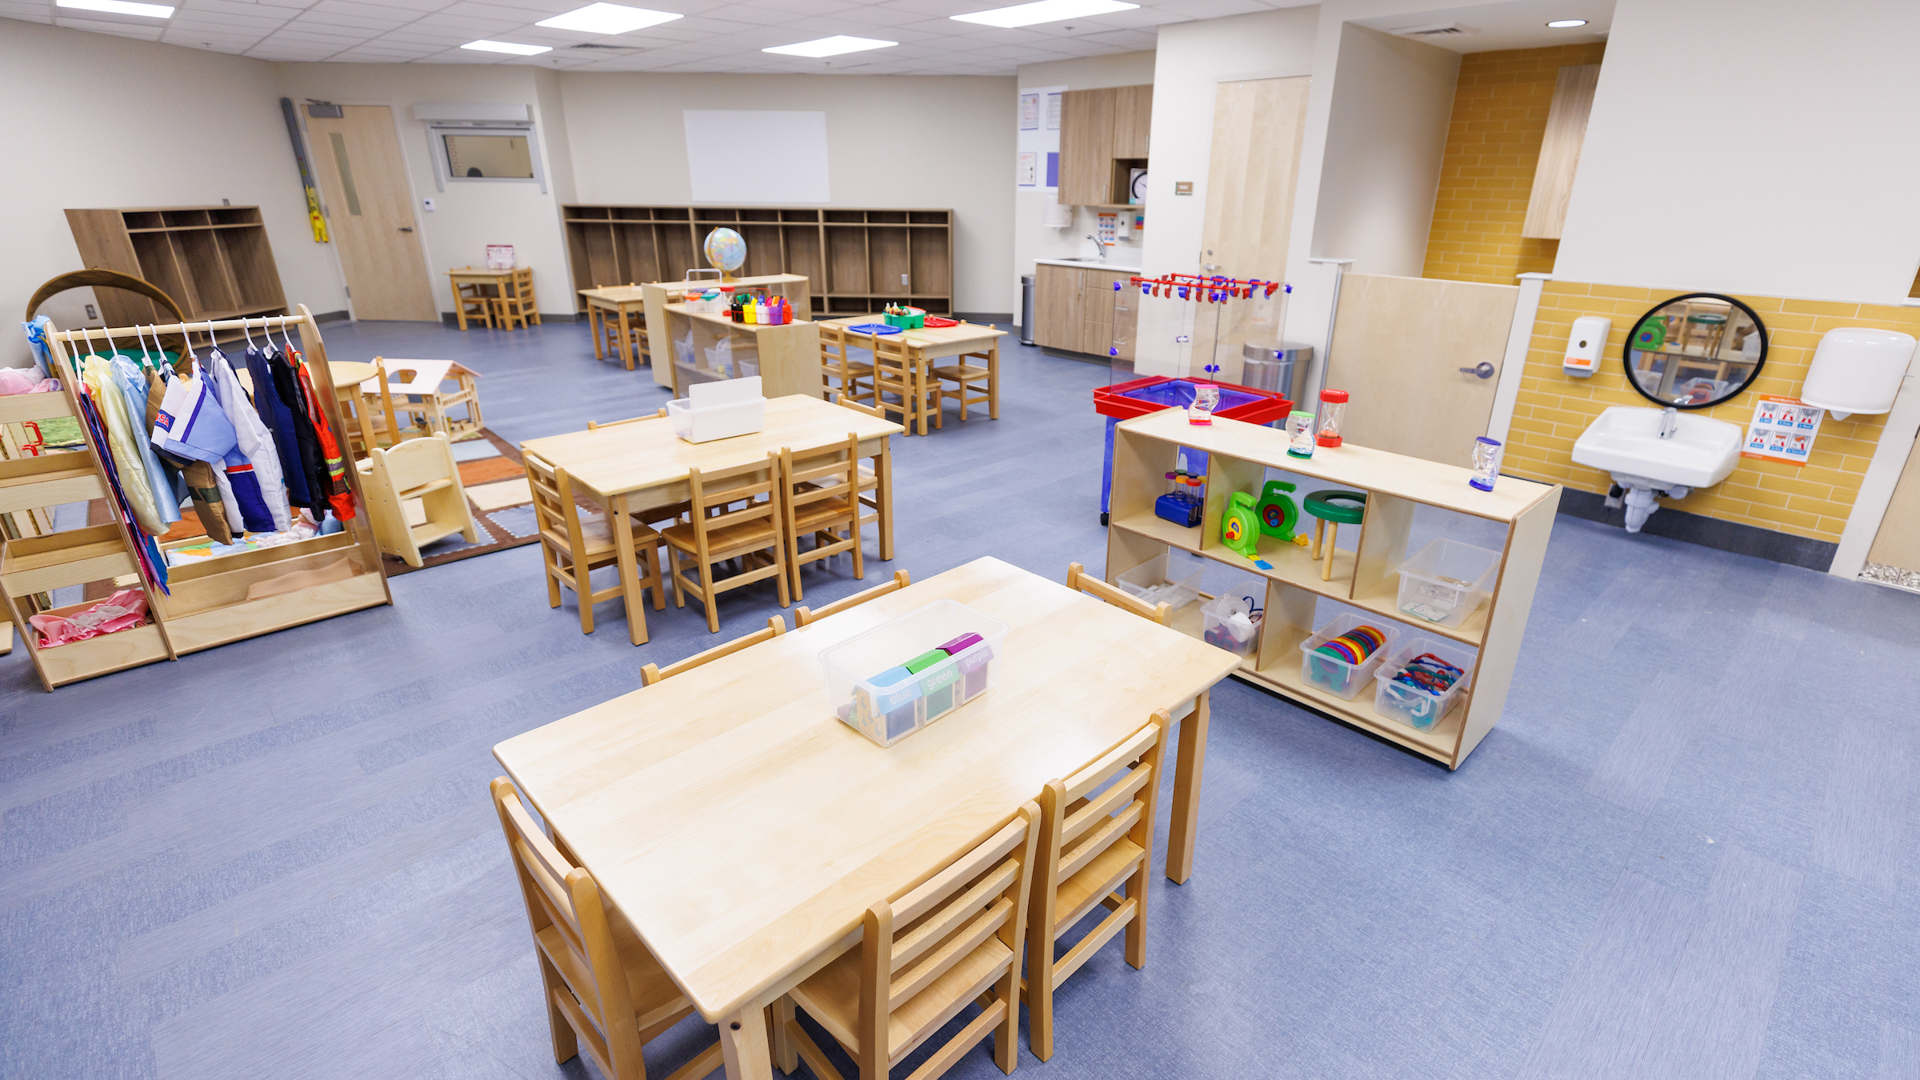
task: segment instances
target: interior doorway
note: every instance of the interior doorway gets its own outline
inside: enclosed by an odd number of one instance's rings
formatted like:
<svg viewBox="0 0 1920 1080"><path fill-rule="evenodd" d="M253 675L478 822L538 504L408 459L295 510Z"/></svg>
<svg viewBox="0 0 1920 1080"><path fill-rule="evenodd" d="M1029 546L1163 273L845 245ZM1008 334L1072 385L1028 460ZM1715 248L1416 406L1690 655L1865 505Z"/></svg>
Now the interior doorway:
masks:
<svg viewBox="0 0 1920 1080"><path fill-rule="evenodd" d="M440 321L440 314L435 303L397 134L388 106L307 106L307 126L311 154L322 193L330 232L337 249L356 319L370 320ZM338 112L339 117L314 114Z"/></svg>

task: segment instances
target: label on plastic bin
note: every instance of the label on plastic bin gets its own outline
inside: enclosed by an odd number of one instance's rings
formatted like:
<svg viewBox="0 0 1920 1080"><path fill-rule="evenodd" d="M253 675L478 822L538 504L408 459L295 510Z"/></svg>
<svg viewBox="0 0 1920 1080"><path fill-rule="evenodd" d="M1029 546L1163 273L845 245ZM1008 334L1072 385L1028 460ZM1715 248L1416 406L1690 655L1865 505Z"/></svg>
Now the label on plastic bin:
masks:
<svg viewBox="0 0 1920 1080"><path fill-rule="evenodd" d="M929 722L951 710L955 705L956 686L961 674L957 663L947 662L925 670L919 681L926 701L927 717Z"/></svg>

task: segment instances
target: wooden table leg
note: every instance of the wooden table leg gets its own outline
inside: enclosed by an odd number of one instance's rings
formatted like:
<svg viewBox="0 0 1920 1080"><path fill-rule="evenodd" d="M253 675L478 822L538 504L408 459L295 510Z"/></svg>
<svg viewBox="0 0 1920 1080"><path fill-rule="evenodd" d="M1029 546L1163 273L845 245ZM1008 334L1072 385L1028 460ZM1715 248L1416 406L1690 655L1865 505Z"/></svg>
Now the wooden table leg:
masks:
<svg viewBox="0 0 1920 1080"><path fill-rule="evenodd" d="M998 420L998 365L999 355L998 338L994 338L991 343L988 357L989 379L989 402L990 419Z"/></svg>
<svg viewBox="0 0 1920 1080"><path fill-rule="evenodd" d="M626 370L633 371L635 366L630 335L627 309L625 304L619 304L617 309L619 332L619 350Z"/></svg>
<svg viewBox="0 0 1920 1080"><path fill-rule="evenodd" d="M798 1064L797 1048L787 1033L786 1024L794 1018L795 1010L791 999L784 995L768 1009L773 1064L789 1076L796 1071Z"/></svg>
<svg viewBox="0 0 1920 1080"><path fill-rule="evenodd" d="M772 1068L767 1025L762 1007L750 1006L721 1022L718 1027L727 1080L771 1080Z"/></svg>
<svg viewBox="0 0 1920 1080"><path fill-rule="evenodd" d="M1166 861L1166 877L1177 884L1184 884L1191 875L1209 717L1209 691L1204 691L1197 696L1193 713L1181 721Z"/></svg>
<svg viewBox="0 0 1920 1080"><path fill-rule="evenodd" d="M638 646L648 641L643 589L640 584L627 496L622 493L609 500L609 516L612 523L618 568L632 644Z"/></svg>
<svg viewBox="0 0 1920 1080"><path fill-rule="evenodd" d="M589 301L587 307L590 332L593 336L595 356L596 361L605 359L604 332L601 327L605 317L598 307Z"/></svg>
<svg viewBox="0 0 1920 1080"><path fill-rule="evenodd" d="M891 467L890 436L882 436L881 450L876 465L877 469L876 484L880 561L890 561L894 558L893 515L893 504L891 490Z"/></svg>
<svg viewBox="0 0 1920 1080"><path fill-rule="evenodd" d="M466 315L461 286L456 279L449 278L455 300L455 309L458 328L462 331L466 330Z"/></svg>
<svg viewBox="0 0 1920 1080"><path fill-rule="evenodd" d="M927 384L929 373L929 362L921 356L915 358L910 364L916 397L920 412L919 433L922 437L930 435L931 427L927 403Z"/></svg>

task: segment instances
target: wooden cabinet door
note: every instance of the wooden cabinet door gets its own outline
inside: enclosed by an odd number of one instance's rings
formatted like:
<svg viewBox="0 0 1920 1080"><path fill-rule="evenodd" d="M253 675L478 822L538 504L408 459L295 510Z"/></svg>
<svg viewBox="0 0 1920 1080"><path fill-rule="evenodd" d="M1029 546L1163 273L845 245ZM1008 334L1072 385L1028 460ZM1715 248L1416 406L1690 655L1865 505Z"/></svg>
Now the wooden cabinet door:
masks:
<svg viewBox="0 0 1920 1080"><path fill-rule="evenodd" d="M1113 149L1113 122L1116 94L1113 88L1063 92L1057 201L1069 205L1084 205L1110 202Z"/></svg>
<svg viewBox="0 0 1920 1080"><path fill-rule="evenodd" d="M1143 159L1149 156L1149 141L1153 87L1148 85L1117 87L1114 109L1112 158L1121 159Z"/></svg>
<svg viewBox="0 0 1920 1080"><path fill-rule="evenodd" d="M1084 272L1084 284L1081 291L1083 309L1079 351L1105 357L1110 355L1109 351L1114 341L1115 315L1115 282L1125 283L1130 273L1090 269Z"/></svg>
<svg viewBox="0 0 1920 1080"><path fill-rule="evenodd" d="M1039 346L1070 351L1080 351L1083 313L1082 282L1084 271L1067 267L1041 264L1036 267L1036 287L1034 341Z"/></svg>

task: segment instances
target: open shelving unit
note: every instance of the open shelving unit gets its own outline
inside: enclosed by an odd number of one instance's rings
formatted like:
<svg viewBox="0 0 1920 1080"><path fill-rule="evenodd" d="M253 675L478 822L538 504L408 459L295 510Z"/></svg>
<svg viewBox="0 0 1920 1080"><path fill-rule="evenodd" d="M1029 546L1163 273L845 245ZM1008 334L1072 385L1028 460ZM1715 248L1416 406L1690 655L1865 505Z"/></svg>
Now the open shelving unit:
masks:
<svg viewBox="0 0 1920 1080"><path fill-rule="evenodd" d="M943 316L952 312L952 211L936 209L823 209L567 205L562 207L575 290L648 282L681 280L688 270L708 267L702 249L707 233L717 226L740 231L748 250L747 263L736 272L747 277L794 274L810 279L812 315L829 317L873 312L889 303L906 303Z"/></svg>
<svg viewBox="0 0 1920 1080"><path fill-rule="evenodd" d="M158 208L72 209L64 211L83 261L88 269L110 269L144 279L174 298L190 323L285 314L288 308L259 207L202 206ZM143 296L113 288L96 294L103 321L112 328L172 321L174 316ZM222 340L240 336L238 330L215 334Z"/></svg>
<svg viewBox="0 0 1920 1080"><path fill-rule="evenodd" d="M1506 698L1560 495L1561 488L1503 476L1492 493L1470 488L1466 469L1354 446L1319 448L1310 460L1289 457L1285 432L1217 417L1210 426L1189 425L1184 410L1168 409L1123 422L1116 427L1106 573L1108 582L1173 548L1203 557L1266 581L1265 609L1255 647L1234 675L1457 769L1498 720ZM1470 645L1478 652L1461 699L1429 730L1420 730L1376 713L1371 686L1350 702L1302 681L1300 644L1315 633L1316 603L1324 597L1418 634ZM1414 511L1421 504L1499 524L1506 533L1491 598L1457 628L1421 621L1397 610L1398 566L1408 557ZM1336 548L1329 580L1305 548L1262 534L1256 552L1271 568L1262 568L1220 542L1221 521L1232 491L1261 491L1270 468L1307 482L1293 495L1299 503L1318 486L1366 492L1368 505L1355 549ZM1199 526L1184 527L1155 516L1152 509L1182 446L1208 453L1205 516ZM1202 622L1197 602L1175 612L1174 627L1198 638ZM1313 519L1302 512L1300 525L1310 529Z"/></svg>

